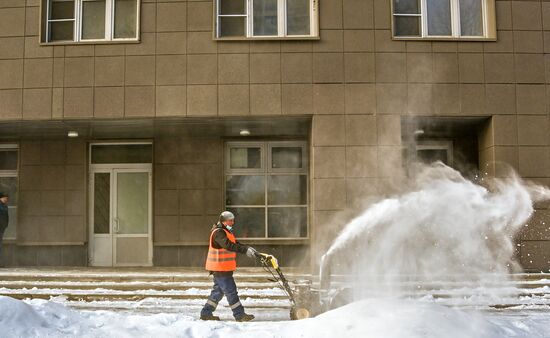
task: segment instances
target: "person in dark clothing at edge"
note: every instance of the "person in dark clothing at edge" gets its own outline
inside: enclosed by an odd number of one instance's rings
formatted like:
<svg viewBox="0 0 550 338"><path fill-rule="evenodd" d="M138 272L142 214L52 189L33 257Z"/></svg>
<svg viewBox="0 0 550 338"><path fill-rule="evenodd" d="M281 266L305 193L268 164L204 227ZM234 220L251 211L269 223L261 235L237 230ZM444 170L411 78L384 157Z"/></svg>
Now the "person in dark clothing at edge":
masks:
<svg viewBox="0 0 550 338"><path fill-rule="evenodd" d="M5 231L8 226L9 221L8 206L8 202L9 198L7 194L2 192L0 192L0 267L4 267L4 265L2 253L2 248L3 236Z"/></svg>
<svg viewBox="0 0 550 338"><path fill-rule="evenodd" d="M218 223L213 226L210 237L208 254L206 264L206 269L213 275L214 283L210 296L201 311L200 319L205 320L220 320L219 316L214 316L213 314L219 302L225 295L236 321L242 322L254 319L254 315L246 314L244 308L239 299L236 285L233 277L233 273L236 269L236 253L246 254L250 258L258 257L259 253L252 247L239 243L233 234L232 230L234 223L234 215L228 211L223 211L220 216Z"/></svg>

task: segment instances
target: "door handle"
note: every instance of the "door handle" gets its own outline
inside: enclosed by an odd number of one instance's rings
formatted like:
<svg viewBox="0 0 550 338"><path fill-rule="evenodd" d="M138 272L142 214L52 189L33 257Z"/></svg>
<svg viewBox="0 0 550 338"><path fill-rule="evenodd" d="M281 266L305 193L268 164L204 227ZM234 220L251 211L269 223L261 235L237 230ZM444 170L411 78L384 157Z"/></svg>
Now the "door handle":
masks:
<svg viewBox="0 0 550 338"><path fill-rule="evenodd" d="M116 217L113 219L114 223L114 231L115 233L119 233L119 221L118 217Z"/></svg>

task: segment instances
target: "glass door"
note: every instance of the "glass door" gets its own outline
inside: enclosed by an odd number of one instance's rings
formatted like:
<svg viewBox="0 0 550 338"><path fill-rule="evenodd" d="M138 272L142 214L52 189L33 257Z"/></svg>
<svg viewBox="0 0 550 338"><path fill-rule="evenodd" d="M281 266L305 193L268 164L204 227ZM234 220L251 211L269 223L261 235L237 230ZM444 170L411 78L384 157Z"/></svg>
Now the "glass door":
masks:
<svg viewBox="0 0 550 338"><path fill-rule="evenodd" d="M112 175L111 170L102 170L94 172L90 175L91 197L92 206L91 207L91 220L92 234L90 242L90 257L92 266L112 266L112 255L113 251L111 230L112 226L111 201L112 199Z"/></svg>
<svg viewBox="0 0 550 338"><path fill-rule="evenodd" d="M150 244L151 222L151 172L138 169L131 170L127 169L115 169L114 173L116 192L115 194L113 222L113 244L114 248L113 257L115 266L127 265L137 265L142 266L151 264L150 260L151 242Z"/></svg>
<svg viewBox="0 0 550 338"><path fill-rule="evenodd" d="M109 168L94 169L90 176L91 195L91 219L90 262L92 266L152 266L152 173L150 165L146 165L142 168Z"/></svg>

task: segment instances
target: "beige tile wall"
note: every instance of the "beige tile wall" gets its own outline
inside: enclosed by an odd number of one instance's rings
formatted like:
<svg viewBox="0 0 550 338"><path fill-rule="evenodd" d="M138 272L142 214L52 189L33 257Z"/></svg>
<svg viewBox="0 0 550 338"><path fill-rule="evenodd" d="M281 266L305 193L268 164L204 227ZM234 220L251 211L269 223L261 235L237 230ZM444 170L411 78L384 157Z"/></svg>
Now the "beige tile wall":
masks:
<svg viewBox="0 0 550 338"><path fill-rule="evenodd" d="M84 243L87 237L86 232L86 147L84 141L49 140L45 141L21 141L20 146L21 161L20 166L20 191L18 213L18 236L17 240L19 244L42 242Z"/></svg>
<svg viewBox="0 0 550 338"><path fill-rule="evenodd" d="M550 54L550 1L496 1L498 37L497 42L451 42L391 41L389 0L331 0L320 3L320 41L267 41L217 42L212 40L212 0L142 0L141 44L38 46L38 1L2 0L0 6L0 120L25 120L89 118L179 117L313 115L312 207L315 227L321 214L332 213L358 205L361 194L374 195L387 185L389 176L400 161L399 116L409 114L436 116L492 116L480 141L480 166L500 177L509 165L526 178L546 182L550 176L550 119L548 105L550 97ZM184 236L174 231L175 224L192 224L209 215L204 209L200 215L188 215L179 210L189 210L196 200L211 198L206 192L220 187L178 187L178 207L167 203L156 217L157 238ZM157 164L156 171L168 175L185 170L191 175L206 163L184 163L179 161ZM157 199L169 200L174 192L157 176ZM183 197L180 191L196 189Z"/></svg>
<svg viewBox="0 0 550 338"><path fill-rule="evenodd" d="M206 243L211 229L223 207L222 154L222 147L223 141L219 138L195 139L189 139L178 137L162 137L155 140L155 152L154 241L155 245L160 246Z"/></svg>

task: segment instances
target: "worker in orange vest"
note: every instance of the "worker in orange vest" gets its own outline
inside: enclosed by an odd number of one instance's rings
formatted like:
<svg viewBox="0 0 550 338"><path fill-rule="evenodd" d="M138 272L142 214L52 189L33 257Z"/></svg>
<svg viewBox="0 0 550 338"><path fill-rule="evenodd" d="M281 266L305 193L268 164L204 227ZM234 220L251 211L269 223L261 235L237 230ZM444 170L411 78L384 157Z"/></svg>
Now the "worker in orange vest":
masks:
<svg viewBox="0 0 550 338"><path fill-rule="evenodd" d="M213 314L219 302L225 295L236 321L242 322L254 319L254 315L246 314L244 308L239 299L236 285L233 277L233 273L236 269L236 253L246 254L250 258L258 257L259 253L252 247L238 243L232 231L235 217L230 211L223 211L220 216L218 223L213 226L210 237L208 254L206 262L206 269L213 275L214 283L210 296L201 311L200 319L205 320L220 320L219 316L214 316Z"/></svg>

